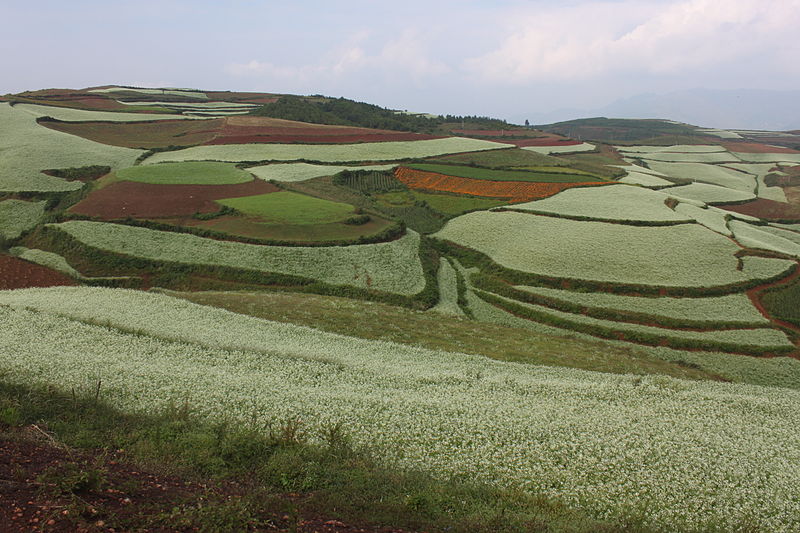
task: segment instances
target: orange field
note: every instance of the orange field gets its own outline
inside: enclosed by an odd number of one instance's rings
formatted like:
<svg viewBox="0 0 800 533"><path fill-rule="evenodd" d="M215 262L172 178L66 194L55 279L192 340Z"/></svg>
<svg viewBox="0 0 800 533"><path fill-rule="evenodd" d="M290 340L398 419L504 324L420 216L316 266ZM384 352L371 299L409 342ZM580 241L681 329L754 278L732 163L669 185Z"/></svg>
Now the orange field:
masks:
<svg viewBox="0 0 800 533"><path fill-rule="evenodd" d="M568 183L506 181L493 181L449 176L442 174L399 167L395 172L395 177L411 189L434 192L445 192L510 200L515 203L525 202L548 197L569 188L581 186L604 185L608 182L590 182Z"/></svg>

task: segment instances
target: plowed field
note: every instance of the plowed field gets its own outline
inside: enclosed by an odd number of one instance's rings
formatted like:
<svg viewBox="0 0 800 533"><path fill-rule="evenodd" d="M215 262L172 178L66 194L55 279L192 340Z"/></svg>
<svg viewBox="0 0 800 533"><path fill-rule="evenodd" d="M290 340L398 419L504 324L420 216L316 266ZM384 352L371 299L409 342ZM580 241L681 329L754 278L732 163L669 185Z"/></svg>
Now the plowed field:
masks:
<svg viewBox="0 0 800 533"><path fill-rule="evenodd" d="M747 153L800 153L796 150L788 148L759 143L739 142L720 143L727 150L732 152Z"/></svg>
<svg viewBox="0 0 800 533"><path fill-rule="evenodd" d="M800 207L786 203L761 198L747 203L735 205L722 205L720 207L726 210L757 217L772 221L800 222Z"/></svg>
<svg viewBox="0 0 800 533"><path fill-rule="evenodd" d="M45 287L67 285L76 285L75 281L65 275L45 267L40 266L11 256L0 255L0 290L14 289L34 287Z"/></svg>
<svg viewBox="0 0 800 533"><path fill-rule="evenodd" d="M552 183L509 181L493 181L456 177L430 172L415 170L400 166L395 172L396 177L411 189L435 192L446 192L476 196L507 199L513 202L525 202L550 196L569 188L577 186L602 185L607 182Z"/></svg>
<svg viewBox="0 0 800 533"><path fill-rule="evenodd" d="M127 181L117 182L93 192L86 198L71 208L68 212L112 220L130 217L135 218L150 218L188 216L198 213L210 213L219 211L220 207L214 200L263 194L279 191L278 187L262 180L254 180L248 183L229 185L159 185Z"/></svg>

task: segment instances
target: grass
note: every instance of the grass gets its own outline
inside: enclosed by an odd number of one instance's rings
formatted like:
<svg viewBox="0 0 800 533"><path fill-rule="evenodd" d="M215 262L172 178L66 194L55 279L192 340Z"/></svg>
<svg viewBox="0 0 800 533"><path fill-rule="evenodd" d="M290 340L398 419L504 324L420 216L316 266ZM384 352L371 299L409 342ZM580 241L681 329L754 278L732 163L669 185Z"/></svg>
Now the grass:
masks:
<svg viewBox="0 0 800 533"><path fill-rule="evenodd" d="M215 162L183 162L179 163L165 163L156 165L136 166L120 170L116 174L119 179L151 184L180 184L203 185L216 185L246 183L253 180L251 175L245 171L238 169L234 164Z"/></svg>
<svg viewBox="0 0 800 533"><path fill-rule="evenodd" d="M791 323L800 326L800 279L795 279L792 283L769 290L764 292L761 298L763 304L769 313L773 316Z"/></svg>
<svg viewBox="0 0 800 533"><path fill-rule="evenodd" d="M103 399L101 382L94 391L80 391L72 396L58 393L49 388L19 386L0 381L0 440L21 439L30 424L46 429L51 445L75 449L102 457L109 451L125 450L125 458L147 470L201 482L211 479L212 488L218 481L241 487L246 495L232 499L187 499L166 512L150 506L151 501L122 516L106 514L100 505L97 510L108 528L142 531L180 526L199 531L231 532L274 527L273 516L288 516L290 531L305 517L320 516L364 524L411 528L416 530L481 533L523 531L562 532L648 532L634 519L622 525L597 521L556 501L514 490L503 490L467 479L437 479L425 473L387 468L367 452L351 445L346 426L332 425L319 436L319 443L310 443L307 430L298 419L287 419L265 433L262 429L239 424L210 423L195 415L190 404L170 407L151 415L132 414L116 409ZM69 492L103 490L106 472L101 459L92 466L66 462L56 471L48 471L46 480ZM140 505L135 497L132 506Z"/></svg>
<svg viewBox="0 0 800 533"><path fill-rule="evenodd" d="M516 148L511 148L486 152L474 152L431 158L430 162L454 164L474 165L493 168L501 168L527 166L568 166L563 159Z"/></svg>
<svg viewBox="0 0 800 533"><path fill-rule="evenodd" d="M488 209L507 204L504 201L485 198L444 194L435 194L413 191L413 195L417 200L424 201L435 210L448 215L457 215L471 211L477 210Z"/></svg>
<svg viewBox="0 0 800 533"><path fill-rule="evenodd" d="M575 173L509 170L498 170L455 165L433 164L411 164L408 168L429 172L433 172L453 176L476 179L482 179L496 181L554 182L582 182L596 180L594 176L584 173Z"/></svg>
<svg viewBox="0 0 800 533"><path fill-rule="evenodd" d="M353 205L341 203L287 191L244 197L219 200L218 203L232 208L247 215L257 216L267 222L281 224L318 224L342 221L353 214Z"/></svg>
<svg viewBox="0 0 800 533"><path fill-rule="evenodd" d="M327 331L366 339L392 341L414 346L475 354L503 361L566 367L612 373L659 374L691 379L716 379L713 374L657 359L633 347L612 347L604 343L533 334L528 330L440 316L373 302L366 302L337 297L283 292L275 293L184 292L170 294L200 304L223 308L234 312L271 320L308 326Z"/></svg>

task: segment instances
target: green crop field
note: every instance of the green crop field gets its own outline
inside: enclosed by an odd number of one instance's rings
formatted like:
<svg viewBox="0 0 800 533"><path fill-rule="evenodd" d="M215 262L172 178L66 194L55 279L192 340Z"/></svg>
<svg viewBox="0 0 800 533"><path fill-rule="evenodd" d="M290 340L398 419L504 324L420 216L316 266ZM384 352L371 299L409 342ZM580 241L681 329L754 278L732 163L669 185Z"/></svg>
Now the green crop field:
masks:
<svg viewBox="0 0 800 533"><path fill-rule="evenodd" d="M37 225L43 216L45 211L45 202L29 202L17 200L0 201L0 238L9 239L16 239L24 232L33 228Z"/></svg>
<svg viewBox="0 0 800 533"><path fill-rule="evenodd" d="M800 299L800 280L795 280L790 284L769 290L764 293L762 297L763 304L771 314L777 318L790 322L798 326L800 326Z"/></svg>
<svg viewBox="0 0 800 533"><path fill-rule="evenodd" d="M218 203L232 208L247 215L258 216L266 222L278 224L321 224L333 222L340 222L353 215L353 206L287 191L252 196L219 200Z"/></svg>
<svg viewBox="0 0 800 533"><path fill-rule="evenodd" d="M485 198L427 193L417 191L413 191L412 194L417 200L424 201L435 210L448 215L456 215L471 211L488 209L507 204L504 201Z"/></svg>
<svg viewBox="0 0 800 533"><path fill-rule="evenodd" d="M536 166L567 166L568 162L563 159L516 148L510 148L485 152L474 152L435 157L430 160L431 162L451 164L474 165L492 168L506 168Z"/></svg>
<svg viewBox="0 0 800 533"><path fill-rule="evenodd" d="M218 185L244 183L252 181L253 177L247 172L237 168L233 164L216 162L183 162L179 163L164 163L156 165L136 166L117 171L116 175L119 179L151 184Z"/></svg>
<svg viewBox="0 0 800 533"><path fill-rule="evenodd" d="M513 170L497 170L464 166L425 163L407 165L413 169L444 174L452 176L495 181L555 182L572 182L601 181L601 179L585 172L572 172Z"/></svg>

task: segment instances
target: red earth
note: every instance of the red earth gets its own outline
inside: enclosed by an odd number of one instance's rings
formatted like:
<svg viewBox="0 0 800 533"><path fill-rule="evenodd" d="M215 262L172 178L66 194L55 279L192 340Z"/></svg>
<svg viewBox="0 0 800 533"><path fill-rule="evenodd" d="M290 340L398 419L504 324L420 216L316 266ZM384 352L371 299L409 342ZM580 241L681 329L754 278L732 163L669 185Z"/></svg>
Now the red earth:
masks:
<svg viewBox="0 0 800 533"><path fill-rule="evenodd" d="M759 143L747 142L726 142L721 145L730 152L753 153L790 153L795 154L800 152L789 148L782 147Z"/></svg>
<svg viewBox="0 0 800 533"><path fill-rule="evenodd" d="M76 282L71 278L61 273L51 269L13 257L4 255L0 255L0 290L17 289L22 288L76 285Z"/></svg>
<svg viewBox="0 0 800 533"><path fill-rule="evenodd" d="M196 213L211 213L219 211L220 207L215 200L276 192L282 189L265 181L257 179L247 183L227 185L164 185L140 183L131 181L116 182L94 191L86 198L71 208L68 212L109 220L130 218L155 218L181 216L190 216Z"/></svg>
<svg viewBox="0 0 800 533"><path fill-rule="evenodd" d="M756 217L762 218L766 220L777 221L800 222L800 207L786 203L761 198L743 204L729 205L720 205L719 207L726 210Z"/></svg>

